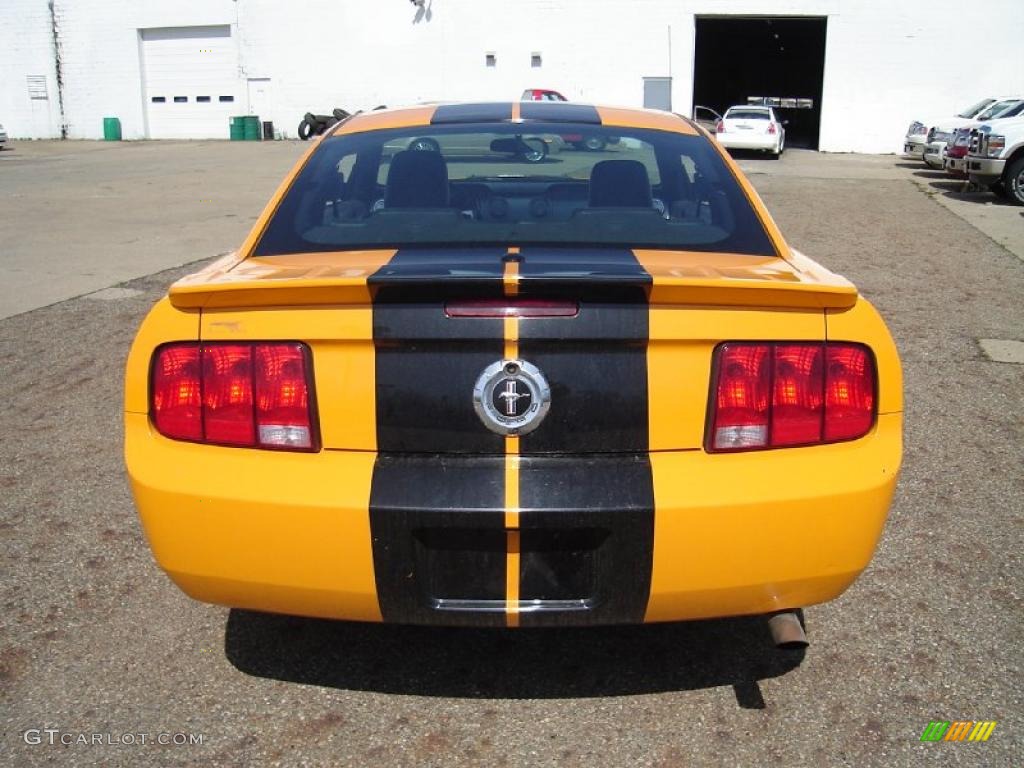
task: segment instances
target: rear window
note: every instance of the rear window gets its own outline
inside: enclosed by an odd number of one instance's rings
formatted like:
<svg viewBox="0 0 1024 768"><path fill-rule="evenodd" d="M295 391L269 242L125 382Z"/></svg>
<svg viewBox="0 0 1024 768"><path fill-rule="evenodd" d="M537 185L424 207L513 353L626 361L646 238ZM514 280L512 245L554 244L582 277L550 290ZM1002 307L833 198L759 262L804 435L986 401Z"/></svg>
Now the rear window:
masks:
<svg viewBox="0 0 1024 768"><path fill-rule="evenodd" d="M736 109L738 110L729 110L726 114L726 119L755 119L768 120L770 119L770 115L768 111L762 110Z"/></svg>
<svg viewBox="0 0 1024 768"><path fill-rule="evenodd" d="M584 124L530 122L450 125L374 131L336 136L323 140L286 194L254 250L257 256L305 252L448 245L589 245L615 247L722 251L763 256L777 255L747 196L707 138L662 131L613 128Z"/></svg>

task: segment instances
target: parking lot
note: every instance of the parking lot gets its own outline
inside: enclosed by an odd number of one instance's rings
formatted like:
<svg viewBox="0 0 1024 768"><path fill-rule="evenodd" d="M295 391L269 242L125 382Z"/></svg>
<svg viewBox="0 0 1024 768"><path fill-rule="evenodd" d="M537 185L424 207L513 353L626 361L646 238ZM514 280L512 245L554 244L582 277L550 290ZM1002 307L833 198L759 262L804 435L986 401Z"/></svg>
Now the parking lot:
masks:
<svg viewBox="0 0 1024 768"><path fill-rule="evenodd" d="M827 155L791 150L778 162L745 155L740 161L792 245L853 280L885 316L903 356L906 406L905 463L892 512L873 564L842 599L804 611L811 647L803 654L777 652L758 618L643 627L509 632L356 625L261 615L200 604L183 596L155 566L133 508L122 463L121 406L123 364L138 322L171 281L237 245L282 176L306 146L298 143L148 142L118 144L37 142L0 153L0 454L0 756L8 765L313 765L350 766L1019 765L1024 749L1022 562L1024 523L1024 360L1011 342L1024 342L1024 211L894 156ZM920 735L931 720L998 721L986 743L921 743ZM988 357L1003 348L1006 363Z"/></svg>

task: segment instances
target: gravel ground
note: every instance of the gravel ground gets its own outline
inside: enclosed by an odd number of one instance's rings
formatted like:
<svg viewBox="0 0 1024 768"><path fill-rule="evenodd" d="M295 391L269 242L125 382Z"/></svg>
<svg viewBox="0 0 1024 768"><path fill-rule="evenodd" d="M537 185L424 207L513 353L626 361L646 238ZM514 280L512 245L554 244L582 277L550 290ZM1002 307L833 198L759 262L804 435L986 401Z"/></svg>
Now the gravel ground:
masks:
<svg viewBox="0 0 1024 768"><path fill-rule="evenodd" d="M791 243L854 280L887 317L903 356L907 399L905 465L892 514L872 566L842 598L805 611L812 646L804 656L775 652L760 621L747 619L635 628L503 632L369 626L266 616L199 604L181 595L154 565L132 506L123 471L120 404L123 365L131 338L144 313L171 281L196 265L150 275L105 291L0 320L0 675L0 765L163 765L544 766L816 765L820 766L1019 765L1024 761L1021 578L1024 436L1024 367L987 361L976 339L1024 339L1024 263L935 201L898 168L889 178L830 178L828 163L853 163L815 155L806 174L794 169L796 162L743 162ZM920 743L922 729L934 719L999 721L987 743ZM202 739L193 746L151 744L162 733ZM59 744L65 741L101 734L104 744Z"/></svg>

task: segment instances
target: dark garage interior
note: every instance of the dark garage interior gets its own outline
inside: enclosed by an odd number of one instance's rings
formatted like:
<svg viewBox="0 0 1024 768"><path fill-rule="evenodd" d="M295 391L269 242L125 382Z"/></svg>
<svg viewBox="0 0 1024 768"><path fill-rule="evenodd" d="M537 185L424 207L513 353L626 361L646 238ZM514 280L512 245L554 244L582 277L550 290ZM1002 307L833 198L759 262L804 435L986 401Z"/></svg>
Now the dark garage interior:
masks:
<svg viewBox="0 0 1024 768"><path fill-rule="evenodd" d="M748 103L749 97L762 97L786 122L786 145L792 147L818 149L827 19L823 17L734 17L697 17L696 22L694 85L694 104L712 108L721 114L731 105Z"/></svg>

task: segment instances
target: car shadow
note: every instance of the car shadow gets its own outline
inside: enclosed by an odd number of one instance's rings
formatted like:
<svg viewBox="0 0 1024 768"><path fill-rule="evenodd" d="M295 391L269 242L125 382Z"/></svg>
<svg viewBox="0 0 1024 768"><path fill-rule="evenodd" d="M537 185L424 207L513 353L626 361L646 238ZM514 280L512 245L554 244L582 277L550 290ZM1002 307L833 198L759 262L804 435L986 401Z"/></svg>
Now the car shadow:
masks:
<svg viewBox="0 0 1024 768"><path fill-rule="evenodd" d="M785 157L785 151L781 157L777 157L769 152L758 150L727 148L727 152L736 160L766 160L775 161Z"/></svg>
<svg viewBox="0 0 1024 768"><path fill-rule="evenodd" d="M908 169L921 169L922 167L926 167L922 161L915 161L904 160L900 161L896 161L893 165L896 167Z"/></svg>
<svg viewBox="0 0 1024 768"><path fill-rule="evenodd" d="M995 195L991 190L973 185L965 179L957 179L947 175L941 180L929 181L928 186L945 197L978 204L1012 207L1016 205L1012 201Z"/></svg>
<svg viewBox="0 0 1024 768"><path fill-rule="evenodd" d="M744 617L682 623L611 627L503 630L369 624L291 617L234 609L229 614L225 637L225 656L240 672L257 677L340 689L436 697L538 699L616 696L733 686L739 707L757 709L765 707L757 681L783 675L802 664L804 650L777 650L771 640L764 617Z"/></svg>
<svg viewBox="0 0 1024 768"><path fill-rule="evenodd" d="M929 169L925 166L920 166L912 174L917 177L928 180L945 180L955 181L957 180L950 176L947 172L943 170Z"/></svg>

